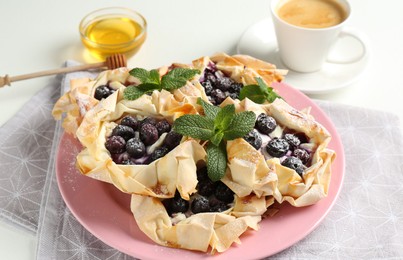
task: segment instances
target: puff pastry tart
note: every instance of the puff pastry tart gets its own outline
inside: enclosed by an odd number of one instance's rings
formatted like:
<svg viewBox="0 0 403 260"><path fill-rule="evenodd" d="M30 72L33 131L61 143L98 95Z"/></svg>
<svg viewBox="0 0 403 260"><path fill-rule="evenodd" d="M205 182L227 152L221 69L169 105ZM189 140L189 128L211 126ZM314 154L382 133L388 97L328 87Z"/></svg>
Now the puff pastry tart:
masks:
<svg viewBox="0 0 403 260"><path fill-rule="evenodd" d="M84 79L72 81L70 90L58 100L53 111L55 118L60 119L64 113L63 129L77 137L84 148L77 156L77 166L81 173L89 177L112 184L123 192L131 194L131 210L140 229L151 239L160 245L199 251L224 252L234 243L240 243L239 237L249 229L258 230L260 222L273 204L287 202L297 207L314 204L327 195L331 174L331 164L336 154L327 147L331 137L327 130L317 122L309 113L296 110L280 98L256 103L247 97L240 101L244 87L250 85L269 86L274 82L280 82L286 73L273 65L248 56L239 55L231 56L222 53L209 57L203 57L188 64L175 63L152 72L144 72L135 76L126 68L103 72L94 80ZM207 171L209 164L207 142L181 134L172 126L184 115L206 116L199 102L200 98L216 108L234 107L236 113L246 112L254 115L253 127L242 136L224 142L225 156L223 178L212 182ZM179 87L149 91L149 87L159 86L161 78L176 68L198 70ZM124 96L129 86L144 90L144 94L131 101Z"/></svg>
<svg viewBox="0 0 403 260"><path fill-rule="evenodd" d="M106 97L117 90L124 88L126 84L130 83L132 79L130 77L128 68L120 68L118 69L101 72L95 80L87 78L74 79L70 81L70 90L60 97L54 107L52 113L56 120L62 119L63 114L65 114L62 125L65 131L74 135L87 111L91 109L98 104L101 99Z"/></svg>
<svg viewBox="0 0 403 260"><path fill-rule="evenodd" d="M335 152L327 147L331 139L329 132L310 115L295 109L281 99L277 99L273 102L265 105L258 105L246 99L242 101L233 101L227 100L222 104L235 103L237 111L253 111L257 116L255 128L242 139L237 139L227 143L228 164L229 170L222 180L232 189L237 191L237 195L242 196L251 192L259 196L272 194L279 203L286 201L297 207L312 205L327 196L331 173L331 165L335 157Z"/></svg>

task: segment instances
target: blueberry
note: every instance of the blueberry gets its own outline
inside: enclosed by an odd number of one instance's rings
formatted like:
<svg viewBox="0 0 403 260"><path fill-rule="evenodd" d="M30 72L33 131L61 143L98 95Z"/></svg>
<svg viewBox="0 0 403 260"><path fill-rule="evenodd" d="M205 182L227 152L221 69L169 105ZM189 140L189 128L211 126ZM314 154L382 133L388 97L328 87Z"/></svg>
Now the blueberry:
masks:
<svg viewBox="0 0 403 260"><path fill-rule="evenodd" d="M285 155L288 152L289 148L289 143L284 139L275 137L269 141L266 147L266 150L271 156L276 157L281 157Z"/></svg>
<svg viewBox="0 0 403 260"><path fill-rule="evenodd" d="M167 147L167 148L171 150L173 149L180 144L180 142L183 136L180 134L174 131L170 131L166 136L164 140L164 141L163 145Z"/></svg>
<svg viewBox="0 0 403 260"><path fill-rule="evenodd" d="M135 165L136 163L129 158L129 159L123 161L121 164L126 165Z"/></svg>
<svg viewBox="0 0 403 260"><path fill-rule="evenodd" d="M256 150L260 149L260 148L262 145L262 139L258 132L255 129L251 129L253 130L251 131L243 137L245 141L252 145Z"/></svg>
<svg viewBox="0 0 403 260"><path fill-rule="evenodd" d="M274 131L275 127L276 129L277 124L274 118L263 113L261 113L257 118L256 122L255 123L255 128L261 132L262 133L267 135Z"/></svg>
<svg viewBox="0 0 403 260"><path fill-rule="evenodd" d="M231 78L225 77L221 78L218 78L215 85L216 85L216 89L217 88L224 92L229 90L231 86L234 82Z"/></svg>
<svg viewBox="0 0 403 260"><path fill-rule="evenodd" d="M284 139L289 143L291 149L293 150L299 146L300 145L300 141L298 137L293 134L292 134L289 133L284 135Z"/></svg>
<svg viewBox="0 0 403 260"><path fill-rule="evenodd" d="M213 105L217 105L217 103L215 99L213 97L209 96L208 97L209 102Z"/></svg>
<svg viewBox="0 0 403 260"><path fill-rule="evenodd" d="M126 152L122 152L124 153L116 154L112 154L111 157L113 161L117 164L125 164L129 159L130 161L130 155Z"/></svg>
<svg viewBox="0 0 403 260"><path fill-rule="evenodd" d="M239 99L239 94L237 93L233 93L229 92L228 95L231 99L236 100L234 99Z"/></svg>
<svg viewBox="0 0 403 260"><path fill-rule="evenodd" d="M230 93L235 93L239 95L240 92L243 86L243 84L241 83L233 82L230 87L229 90Z"/></svg>
<svg viewBox="0 0 403 260"><path fill-rule="evenodd" d="M159 136L166 132L169 132L171 130L171 126L169 122L165 119L164 119L160 121L155 124L156 129L157 127L158 134Z"/></svg>
<svg viewBox="0 0 403 260"><path fill-rule="evenodd" d="M125 148L126 142L124 138L120 136L111 136L109 137L108 137L105 143L105 146L108 151L113 154L116 154L121 153L125 151Z"/></svg>
<svg viewBox="0 0 403 260"><path fill-rule="evenodd" d="M303 171L304 171L304 167L302 162L299 158L292 156L288 157L281 163L281 164L286 167L290 168L294 170L300 175L302 175Z"/></svg>
<svg viewBox="0 0 403 260"><path fill-rule="evenodd" d="M145 155L146 151L146 148L143 142L141 142L141 140L137 138L132 138L128 140L126 144L126 150L132 158L139 158Z"/></svg>
<svg viewBox="0 0 403 260"><path fill-rule="evenodd" d="M212 84L211 81L206 81L201 83L205 91L206 95L210 95L212 90L214 89Z"/></svg>
<svg viewBox="0 0 403 260"><path fill-rule="evenodd" d="M158 137L158 132L157 128L153 125L149 123L146 123L142 124L139 130L140 136L140 138L146 146L151 145L157 141L159 136Z"/></svg>
<svg viewBox="0 0 403 260"><path fill-rule="evenodd" d="M202 212L209 212L210 210L209 200L206 198L201 196L196 198L192 201L191 207L191 211L195 214Z"/></svg>
<svg viewBox="0 0 403 260"><path fill-rule="evenodd" d="M224 202L228 203L233 202L234 198L234 192L223 183L224 182L219 181L216 188L215 193L214 193L216 198Z"/></svg>
<svg viewBox="0 0 403 260"><path fill-rule="evenodd" d="M213 197L214 198L211 198L209 202L210 210L212 212L222 212L228 209L230 207L227 204Z"/></svg>
<svg viewBox="0 0 403 260"><path fill-rule="evenodd" d="M151 117L147 117L143 119L140 124L142 125L148 123L155 126L157 122L157 120L155 118Z"/></svg>
<svg viewBox="0 0 403 260"><path fill-rule="evenodd" d="M212 72L218 71L217 70L217 68L215 63L210 61L207 66L206 70L208 70Z"/></svg>
<svg viewBox="0 0 403 260"><path fill-rule="evenodd" d="M123 125L128 126L132 128L136 131L138 129L139 123L139 122L135 117L131 116L126 116L121 120L120 124Z"/></svg>
<svg viewBox="0 0 403 260"><path fill-rule="evenodd" d="M308 163L309 159L310 159L310 155L307 151L303 149L298 148L293 151L292 155L300 159L304 165L305 164Z"/></svg>
<svg viewBox="0 0 403 260"><path fill-rule="evenodd" d="M207 178L198 182L196 189L197 189L199 194L207 197L214 194L217 184L214 182L208 178Z"/></svg>
<svg viewBox="0 0 403 260"><path fill-rule="evenodd" d="M95 89L94 98L98 100L100 100L104 98L106 98L114 92L112 89L111 89L106 85L100 85Z"/></svg>
<svg viewBox="0 0 403 260"><path fill-rule="evenodd" d="M162 147L158 147L151 153L149 158L148 161L150 163L158 159L163 157L164 156L168 153L169 153L169 149L167 147L161 146Z"/></svg>
<svg viewBox="0 0 403 260"><path fill-rule="evenodd" d="M199 169L197 169L197 179L198 181L202 181L208 179L209 179L207 172L207 167L203 167Z"/></svg>
<svg viewBox="0 0 403 260"><path fill-rule="evenodd" d="M117 125L112 131L112 135L115 136L119 136L123 137L126 141L134 137L135 136L135 132L131 127L123 125Z"/></svg>
<svg viewBox="0 0 403 260"><path fill-rule="evenodd" d="M168 213L168 214L172 216L172 214L182 212L180 213L184 213L188 210L189 206L189 202L185 200L182 198L181 197L177 191L174 197L174 198L167 199L163 201L163 205L164 205Z"/></svg>
<svg viewBox="0 0 403 260"><path fill-rule="evenodd" d="M216 76L215 76L214 72L206 70L204 78L205 78L205 82L210 82L210 84L214 87L217 80Z"/></svg>
<svg viewBox="0 0 403 260"><path fill-rule="evenodd" d="M219 89L215 89L211 92L211 96L215 101L215 102L217 105L222 103L226 98L225 94Z"/></svg>

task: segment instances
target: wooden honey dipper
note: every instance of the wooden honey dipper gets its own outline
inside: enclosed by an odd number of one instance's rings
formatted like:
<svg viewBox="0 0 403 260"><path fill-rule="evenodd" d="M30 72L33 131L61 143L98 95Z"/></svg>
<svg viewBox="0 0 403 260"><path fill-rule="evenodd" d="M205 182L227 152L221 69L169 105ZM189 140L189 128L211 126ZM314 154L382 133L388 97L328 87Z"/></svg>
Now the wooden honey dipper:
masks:
<svg viewBox="0 0 403 260"><path fill-rule="evenodd" d="M11 86L11 82L13 82L28 79L45 76L66 73L100 68L115 69L121 67L127 67L127 62L126 57L122 54L115 54L105 58L107 59L103 62L88 64L81 65L56 69L37 72L29 74L14 76L10 77L9 75L5 75L4 77L0 77L0 88L6 85Z"/></svg>

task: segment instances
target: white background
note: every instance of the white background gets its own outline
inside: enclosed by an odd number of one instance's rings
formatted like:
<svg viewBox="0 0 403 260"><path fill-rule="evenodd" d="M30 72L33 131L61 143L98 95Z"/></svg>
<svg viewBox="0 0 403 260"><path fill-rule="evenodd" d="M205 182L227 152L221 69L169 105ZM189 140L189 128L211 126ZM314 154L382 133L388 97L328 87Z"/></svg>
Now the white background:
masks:
<svg viewBox="0 0 403 260"><path fill-rule="evenodd" d="M18 0L8 1L2 0L0 4L0 76L7 74L11 76L60 67L66 59L74 59L83 62L97 62L84 51L79 38L78 25L81 18L88 13L99 8L114 6L129 7L142 13L148 21L148 37L145 44L138 54L129 60L129 67L137 66L151 69L175 62L188 63L201 56L210 55L219 52L235 53L237 42L248 27L268 17L270 0L205 0L201 1L177 0L164 1L160 0L140 0L122 1L92 0L82 1L40 0L32 1ZM341 103L394 112L403 120L403 30L403 2L398 0L379 1L373 0L350 0L353 14L349 24L359 29L368 36L371 44L372 54L370 63L360 80L347 88L315 97ZM49 76L15 83L0 90L0 126L16 113L25 102L50 81ZM0 259L35 259L36 237L16 228L0 223Z"/></svg>

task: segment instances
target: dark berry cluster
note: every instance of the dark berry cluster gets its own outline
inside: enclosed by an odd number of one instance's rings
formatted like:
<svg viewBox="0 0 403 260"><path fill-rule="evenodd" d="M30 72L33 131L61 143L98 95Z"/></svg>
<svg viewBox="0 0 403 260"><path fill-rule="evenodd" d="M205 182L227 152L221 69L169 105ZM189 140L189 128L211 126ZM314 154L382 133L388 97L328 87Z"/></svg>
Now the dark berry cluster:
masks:
<svg viewBox="0 0 403 260"><path fill-rule="evenodd" d="M240 82L239 84L229 77L225 76L226 75L217 69L214 64L210 64L205 70L203 76L200 81L210 102L215 105L220 105L228 96L235 100L239 98L240 91L243 86Z"/></svg>
<svg viewBox="0 0 403 260"><path fill-rule="evenodd" d="M230 208L230 204L234 201L234 194L232 190L227 187L222 181L214 182L210 180L207 174L207 168L205 167L198 170L197 173L198 183L197 188L198 192L191 197L191 202L184 200L177 192L173 198L167 199L163 201L163 205L164 205L169 215L176 213L184 213L188 212L191 214L195 214L203 212L221 212L226 210Z"/></svg>
<svg viewBox="0 0 403 260"><path fill-rule="evenodd" d="M95 90L94 97L95 99L100 100L106 98L115 92L115 90L110 87L110 86L106 84L107 85L102 85L98 86Z"/></svg>
<svg viewBox="0 0 403 260"><path fill-rule="evenodd" d="M281 137L271 137L270 134L274 131L277 126L276 120L272 117L263 113L257 117L255 124L255 128L243 138L256 149L259 150L263 144L262 136L265 135L269 136L269 140L264 148L267 153L268 154L273 157L282 158L281 164L296 171L297 173L301 175L310 162L312 152L302 148L301 144L308 142L308 138L302 133L296 133L284 131Z"/></svg>
<svg viewBox="0 0 403 260"><path fill-rule="evenodd" d="M112 130L112 134L107 139L105 143L106 149L111 153L111 157L116 164L148 164L164 156L178 145L183 136L171 130L171 124L166 120L157 120L154 118L149 117L139 120L135 117L129 115L124 117L116 127ZM164 140L160 146L155 149L151 153L147 153L147 147L153 145L160 137L163 133L167 133Z"/></svg>

